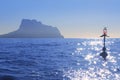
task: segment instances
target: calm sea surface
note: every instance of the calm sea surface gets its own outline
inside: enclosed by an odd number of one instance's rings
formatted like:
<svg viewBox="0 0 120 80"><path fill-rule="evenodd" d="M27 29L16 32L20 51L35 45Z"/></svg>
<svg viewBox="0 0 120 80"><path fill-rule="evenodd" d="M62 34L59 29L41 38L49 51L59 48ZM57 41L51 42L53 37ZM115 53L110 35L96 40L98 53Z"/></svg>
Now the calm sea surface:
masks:
<svg viewBox="0 0 120 80"><path fill-rule="evenodd" d="M23 39L17 38L18 39L12 38L0 38L0 80L120 80L120 39L107 39L106 43L107 51L108 54L107 61L104 61L99 55L101 52L103 46L102 41L102 39L35 39L27 38ZM9 78L7 79L4 78Z"/></svg>

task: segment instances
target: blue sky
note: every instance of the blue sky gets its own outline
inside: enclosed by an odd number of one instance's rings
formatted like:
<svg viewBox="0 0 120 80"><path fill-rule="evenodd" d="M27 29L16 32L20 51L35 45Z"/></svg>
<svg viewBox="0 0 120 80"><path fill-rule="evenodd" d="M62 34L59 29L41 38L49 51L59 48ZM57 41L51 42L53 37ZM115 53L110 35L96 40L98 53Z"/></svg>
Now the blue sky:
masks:
<svg viewBox="0 0 120 80"><path fill-rule="evenodd" d="M102 33L103 26L104 27L108 27L108 34L112 37L120 37L120 14L120 0L0 0L0 34L4 34L15 30L19 28L20 23L23 18L28 19L35 19L45 24L50 25L57 27L66 38L80 38L99 37Z"/></svg>

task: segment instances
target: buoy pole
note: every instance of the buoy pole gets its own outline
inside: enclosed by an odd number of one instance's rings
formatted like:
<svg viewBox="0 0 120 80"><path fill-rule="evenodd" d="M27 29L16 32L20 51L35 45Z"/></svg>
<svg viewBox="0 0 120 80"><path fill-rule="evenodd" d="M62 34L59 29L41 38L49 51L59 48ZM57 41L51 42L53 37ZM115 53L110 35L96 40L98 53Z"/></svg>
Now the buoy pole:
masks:
<svg viewBox="0 0 120 80"><path fill-rule="evenodd" d="M106 60L106 58L108 55L106 51L106 45L105 47L106 37L108 37L107 34L107 30L106 26L103 30L103 35L102 35L99 37L103 37L103 44L102 53L100 53L100 57L101 55L103 59Z"/></svg>
<svg viewBox="0 0 120 80"><path fill-rule="evenodd" d="M104 36L104 48L105 46L106 36Z"/></svg>

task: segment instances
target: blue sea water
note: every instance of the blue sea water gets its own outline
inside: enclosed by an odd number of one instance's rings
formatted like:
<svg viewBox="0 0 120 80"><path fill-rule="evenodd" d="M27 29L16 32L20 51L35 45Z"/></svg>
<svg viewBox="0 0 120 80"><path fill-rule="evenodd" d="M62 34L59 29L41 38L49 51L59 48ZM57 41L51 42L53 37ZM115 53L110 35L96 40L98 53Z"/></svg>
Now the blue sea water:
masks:
<svg viewBox="0 0 120 80"><path fill-rule="evenodd" d="M120 39L107 39L106 42L107 52L108 54L107 61L104 61L102 57L99 56L102 50L103 45L102 40L103 39L44 39L34 38L36 39L26 38L21 39L19 38L1 38L0 41L0 80L120 80L120 52ZM9 79L4 79L7 78Z"/></svg>

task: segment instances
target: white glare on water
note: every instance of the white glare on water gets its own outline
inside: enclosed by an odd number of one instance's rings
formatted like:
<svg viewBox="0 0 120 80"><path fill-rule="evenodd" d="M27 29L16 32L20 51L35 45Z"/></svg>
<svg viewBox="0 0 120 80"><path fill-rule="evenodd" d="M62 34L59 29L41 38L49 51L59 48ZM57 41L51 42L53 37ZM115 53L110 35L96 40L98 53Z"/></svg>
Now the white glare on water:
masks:
<svg viewBox="0 0 120 80"><path fill-rule="evenodd" d="M108 54L107 61L104 61L99 55L102 49L102 41L90 41L86 42L82 42L82 45L80 45L80 43L76 44L79 46L75 49L77 50L73 53L78 55L72 55L74 56L78 56L76 57L82 56L84 57L84 61L83 59L79 59L79 63L77 63L77 67L78 66L80 67L76 69L73 69L75 68L69 69L66 71L64 71L64 76L65 76L71 80L120 80L120 70L118 68L116 57L117 56L113 56L109 50L111 49L108 49ZM109 43L110 45L115 42L112 42L110 44L110 40ZM80 65L82 64L83 66ZM79 56L78 54L79 52ZM96 52L93 52L94 51ZM119 57L119 54L118 55Z"/></svg>

